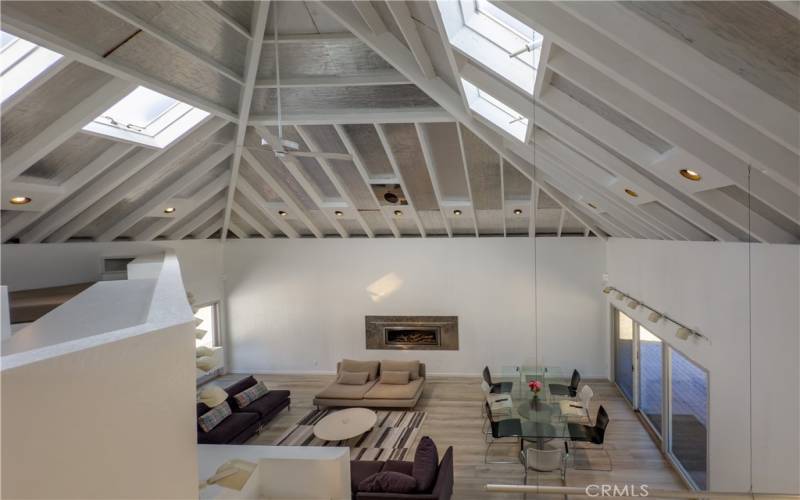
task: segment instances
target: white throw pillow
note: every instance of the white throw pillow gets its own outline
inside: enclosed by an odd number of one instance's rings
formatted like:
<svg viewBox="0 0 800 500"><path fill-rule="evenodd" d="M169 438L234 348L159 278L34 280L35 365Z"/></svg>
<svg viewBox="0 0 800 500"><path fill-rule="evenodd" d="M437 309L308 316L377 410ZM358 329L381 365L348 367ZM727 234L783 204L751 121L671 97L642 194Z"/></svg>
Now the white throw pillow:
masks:
<svg viewBox="0 0 800 500"><path fill-rule="evenodd" d="M215 368L215 361L212 357L208 356L203 356L196 359L196 364L197 368L207 372Z"/></svg>
<svg viewBox="0 0 800 500"><path fill-rule="evenodd" d="M207 346L198 346L196 349L196 357L208 357L213 355L215 351L211 348Z"/></svg>
<svg viewBox="0 0 800 500"><path fill-rule="evenodd" d="M221 404L228 398L227 392L217 385L210 384L203 387L198 394L198 401L203 403L212 408Z"/></svg>

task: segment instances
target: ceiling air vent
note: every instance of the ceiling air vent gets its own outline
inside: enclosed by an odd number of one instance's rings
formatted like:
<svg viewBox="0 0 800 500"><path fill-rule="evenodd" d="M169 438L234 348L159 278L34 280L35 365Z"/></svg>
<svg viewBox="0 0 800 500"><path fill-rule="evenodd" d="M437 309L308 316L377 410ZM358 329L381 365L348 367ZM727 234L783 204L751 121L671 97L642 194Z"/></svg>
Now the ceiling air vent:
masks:
<svg viewBox="0 0 800 500"><path fill-rule="evenodd" d="M395 206L408 205L406 197L400 185L396 184L373 184L372 188L376 196L382 205Z"/></svg>

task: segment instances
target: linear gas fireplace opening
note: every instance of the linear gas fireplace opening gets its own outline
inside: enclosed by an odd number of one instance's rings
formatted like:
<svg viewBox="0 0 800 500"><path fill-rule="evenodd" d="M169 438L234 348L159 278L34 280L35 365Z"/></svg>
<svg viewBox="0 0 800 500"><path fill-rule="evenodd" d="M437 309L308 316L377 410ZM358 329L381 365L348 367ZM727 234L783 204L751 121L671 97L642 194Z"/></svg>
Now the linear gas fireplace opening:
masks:
<svg viewBox="0 0 800 500"><path fill-rule="evenodd" d="M414 327L394 326L392 327L384 327L384 338L386 345L399 346L441 346L440 336L441 332L441 327Z"/></svg>
<svg viewBox="0 0 800 500"><path fill-rule="evenodd" d="M458 318L454 316L366 316L365 320L366 332L366 349L407 350L458 350Z"/></svg>

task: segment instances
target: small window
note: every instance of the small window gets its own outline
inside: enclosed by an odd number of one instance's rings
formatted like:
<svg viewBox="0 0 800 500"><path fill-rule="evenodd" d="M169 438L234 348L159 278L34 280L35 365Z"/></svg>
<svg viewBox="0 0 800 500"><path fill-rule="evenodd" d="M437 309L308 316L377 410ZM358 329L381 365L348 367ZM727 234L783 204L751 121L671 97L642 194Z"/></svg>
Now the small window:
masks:
<svg viewBox="0 0 800 500"><path fill-rule="evenodd" d="M502 102L474 85L466 80L462 79L462 84L470 108L494 125L514 136L521 141L525 141L528 123L528 119L524 117Z"/></svg>
<svg viewBox="0 0 800 500"><path fill-rule="evenodd" d="M130 141L153 147L162 148L168 145L207 117L209 113L144 87L140 86L84 127L84 130L95 133L110 136L116 139Z"/></svg>
<svg viewBox="0 0 800 500"><path fill-rule="evenodd" d="M203 330L206 330L206 334L200 339L196 339L196 346L202 346L211 347L220 346L217 328L218 322L217 302L206 306L199 307L195 315L195 317L203 321L196 327Z"/></svg>
<svg viewBox="0 0 800 500"><path fill-rule="evenodd" d="M57 61L62 58L62 55L5 32L0 31L0 87L3 102L24 87Z"/></svg>

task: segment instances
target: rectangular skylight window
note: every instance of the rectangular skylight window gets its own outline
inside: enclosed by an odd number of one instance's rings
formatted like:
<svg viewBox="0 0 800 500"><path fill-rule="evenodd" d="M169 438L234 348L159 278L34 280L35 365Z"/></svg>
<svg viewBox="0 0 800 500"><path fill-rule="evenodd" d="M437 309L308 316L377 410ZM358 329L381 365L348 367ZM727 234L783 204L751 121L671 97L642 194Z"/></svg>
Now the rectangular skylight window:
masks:
<svg viewBox="0 0 800 500"><path fill-rule="evenodd" d="M24 87L57 61L62 58L62 55L5 32L0 31L0 93L2 97L1 103Z"/></svg>
<svg viewBox="0 0 800 500"><path fill-rule="evenodd" d="M445 26L451 44L462 53L526 92L532 95L543 39L542 35L496 6L486 0L459 0L455 2L440 0L438 4Z"/></svg>
<svg viewBox="0 0 800 500"><path fill-rule="evenodd" d="M524 142L527 133L528 119L524 117L498 99L485 92L466 80L462 79L462 83L469 107L475 112L495 126L510 134L519 140Z"/></svg>
<svg viewBox="0 0 800 500"><path fill-rule="evenodd" d="M152 147L162 148L168 145L207 117L209 113L144 87L140 86L84 127L85 131L108 136L121 140L133 142Z"/></svg>

